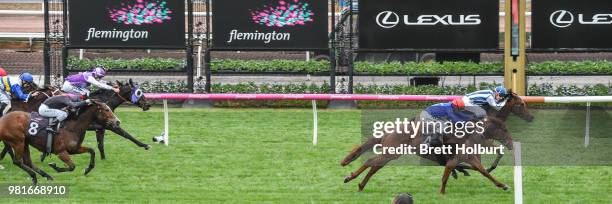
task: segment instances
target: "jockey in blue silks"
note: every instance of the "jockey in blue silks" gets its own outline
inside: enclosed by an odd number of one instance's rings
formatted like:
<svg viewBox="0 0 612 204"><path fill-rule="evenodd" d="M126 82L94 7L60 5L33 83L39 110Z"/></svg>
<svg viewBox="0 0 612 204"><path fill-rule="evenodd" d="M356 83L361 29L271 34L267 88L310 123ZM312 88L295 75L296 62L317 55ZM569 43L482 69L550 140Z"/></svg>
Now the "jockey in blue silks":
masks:
<svg viewBox="0 0 612 204"><path fill-rule="evenodd" d="M35 86L32 74L26 72L21 74L18 78L14 77L6 76L0 77L0 116L4 115L11 107L11 99L13 95L20 100L26 102L31 95L23 92L23 88L27 83L31 86Z"/></svg>
<svg viewBox="0 0 612 204"><path fill-rule="evenodd" d="M499 86L492 90L482 90L470 93L458 99L453 100L452 102L435 104L425 109L420 116L421 121L425 123L430 122L435 122L443 124L447 121L454 123L469 121L476 119L483 119L487 114L483 106L489 106L499 111L505 104L507 100L504 100L508 93L504 87ZM425 142L431 145L442 144L439 136L441 133L434 126L433 131L423 133L425 138ZM463 112L464 109L467 113Z"/></svg>

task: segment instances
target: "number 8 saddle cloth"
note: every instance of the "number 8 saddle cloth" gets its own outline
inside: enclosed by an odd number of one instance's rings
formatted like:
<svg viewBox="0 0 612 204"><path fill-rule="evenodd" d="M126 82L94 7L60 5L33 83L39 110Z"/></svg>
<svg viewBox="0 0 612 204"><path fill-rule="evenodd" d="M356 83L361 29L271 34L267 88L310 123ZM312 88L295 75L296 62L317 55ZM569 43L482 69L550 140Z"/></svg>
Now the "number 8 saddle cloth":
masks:
<svg viewBox="0 0 612 204"><path fill-rule="evenodd" d="M42 116L38 113L36 112L32 112L30 121L26 129L26 133L28 138L33 138L39 135L43 136L47 136L47 127L49 123L49 119L46 117Z"/></svg>

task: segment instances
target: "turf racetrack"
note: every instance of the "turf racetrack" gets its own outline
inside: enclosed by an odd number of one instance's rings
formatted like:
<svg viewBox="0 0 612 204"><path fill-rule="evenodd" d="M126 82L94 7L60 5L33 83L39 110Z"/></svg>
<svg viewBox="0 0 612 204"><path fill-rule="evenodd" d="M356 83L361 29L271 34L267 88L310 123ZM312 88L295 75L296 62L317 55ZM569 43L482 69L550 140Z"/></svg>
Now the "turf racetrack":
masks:
<svg viewBox="0 0 612 204"><path fill-rule="evenodd" d="M69 198L0 198L0 202L7 203L23 202L32 203L131 203L136 202L167 203L389 203L394 196L400 193L412 193L417 203L513 203L513 190L503 191L475 172L469 177L460 176L459 180L449 179L446 195L438 195L443 167L389 165L382 169L372 178L363 192L358 192L357 184L365 174L348 184L343 184L343 178L359 166L361 159L344 168L339 166L339 162L355 144L360 143L360 112L356 110L324 110L319 112L319 143L316 147L312 145L312 111L307 109L172 109L170 113L170 147L154 144L151 150L146 151L112 133L108 134L106 148L107 160L101 161L98 154L96 168L87 176L82 175L90 157L86 154L72 156L78 166L74 172L58 174L45 164L51 162L62 163L55 155L43 163L35 161L37 165L53 175L56 180L51 182L69 185ZM609 203L612 199L612 167L568 167L526 166L524 170L524 181L525 203ZM141 140L149 144L152 137L163 131L163 114L158 107L148 112L141 112L136 109L122 108L117 111L124 128ZM584 125L584 111L550 110L542 110L534 112L536 120L526 128L521 128L522 135L548 125L554 127L576 127L577 138L582 137ZM27 175L6 159L0 162L6 169L0 171L0 183L30 183ZM513 174L511 166L501 166L492 174L501 181L513 187ZM89 132L83 146L96 147L95 137ZM580 118L579 122L551 116L568 115ZM545 136L546 132L539 132L525 137ZM609 134L593 128L592 134ZM34 150L33 159L38 160L40 152ZM40 184L51 183L40 177Z"/></svg>

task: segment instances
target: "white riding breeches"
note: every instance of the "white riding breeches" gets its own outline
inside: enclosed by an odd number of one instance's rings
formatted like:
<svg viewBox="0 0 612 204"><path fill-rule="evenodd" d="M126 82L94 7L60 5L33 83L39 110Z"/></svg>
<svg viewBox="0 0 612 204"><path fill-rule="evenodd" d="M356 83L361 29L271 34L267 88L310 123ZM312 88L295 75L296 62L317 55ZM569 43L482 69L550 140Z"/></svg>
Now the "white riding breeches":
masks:
<svg viewBox="0 0 612 204"><path fill-rule="evenodd" d="M55 118L59 120L60 121L62 121L66 119L68 115L67 112L57 109L52 109L47 106L48 105L42 104L39 108L38 113L42 116L50 118Z"/></svg>
<svg viewBox="0 0 612 204"><path fill-rule="evenodd" d="M62 86L62 88L61 90L66 93L76 94L85 96L89 96L90 91L88 89L75 86L70 83L71 82L65 81Z"/></svg>

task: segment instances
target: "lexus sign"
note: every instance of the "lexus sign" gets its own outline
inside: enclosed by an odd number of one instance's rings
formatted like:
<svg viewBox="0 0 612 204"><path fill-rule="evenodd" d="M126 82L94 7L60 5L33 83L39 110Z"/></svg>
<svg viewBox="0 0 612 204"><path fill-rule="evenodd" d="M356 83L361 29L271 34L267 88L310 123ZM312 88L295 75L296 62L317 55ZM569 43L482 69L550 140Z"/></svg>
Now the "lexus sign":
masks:
<svg viewBox="0 0 612 204"><path fill-rule="evenodd" d="M368 0L360 0L359 6L360 19L359 23L360 33L360 48L369 49L447 49L451 50L456 49L490 50L498 48L498 5L496 1L482 0L448 1L442 0L413 0L409 1L387 0L372 1Z"/></svg>
<svg viewBox="0 0 612 204"><path fill-rule="evenodd" d="M565 0L540 0L532 2L533 18L532 49L593 49L612 48L612 40L609 38L612 34L612 1L608 0L591 0L587 1Z"/></svg>

